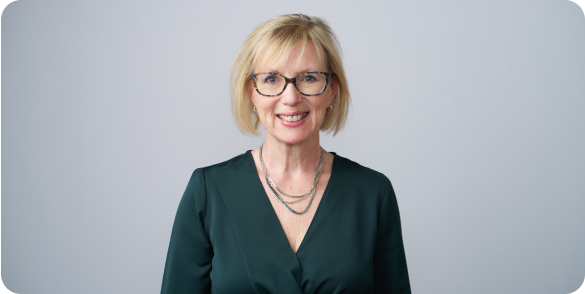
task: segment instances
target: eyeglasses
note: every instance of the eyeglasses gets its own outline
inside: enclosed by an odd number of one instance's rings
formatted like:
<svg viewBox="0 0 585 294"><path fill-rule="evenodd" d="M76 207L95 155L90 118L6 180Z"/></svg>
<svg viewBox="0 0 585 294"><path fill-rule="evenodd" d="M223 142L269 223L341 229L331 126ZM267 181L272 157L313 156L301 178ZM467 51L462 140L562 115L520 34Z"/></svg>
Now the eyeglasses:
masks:
<svg viewBox="0 0 585 294"><path fill-rule="evenodd" d="M305 96L313 96L322 94L326 90L330 74L325 72L311 72L303 73L293 78L288 78L276 73L266 72L264 73L251 74L252 81L257 92L262 95L271 97L280 95L284 92L288 84L292 83L301 94Z"/></svg>

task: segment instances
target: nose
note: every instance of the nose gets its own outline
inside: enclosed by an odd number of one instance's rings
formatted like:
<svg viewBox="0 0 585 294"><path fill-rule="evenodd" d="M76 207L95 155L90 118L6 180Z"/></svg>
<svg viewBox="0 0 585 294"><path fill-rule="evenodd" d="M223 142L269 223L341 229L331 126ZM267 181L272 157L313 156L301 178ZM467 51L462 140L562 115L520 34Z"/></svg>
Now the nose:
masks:
<svg viewBox="0 0 585 294"><path fill-rule="evenodd" d="M289 106L293 106L299 103L302 99L302 95L296 88L293 83L289 83L291 84L288 84L285 90L281 95L280 99L283 104Z"/></svg>

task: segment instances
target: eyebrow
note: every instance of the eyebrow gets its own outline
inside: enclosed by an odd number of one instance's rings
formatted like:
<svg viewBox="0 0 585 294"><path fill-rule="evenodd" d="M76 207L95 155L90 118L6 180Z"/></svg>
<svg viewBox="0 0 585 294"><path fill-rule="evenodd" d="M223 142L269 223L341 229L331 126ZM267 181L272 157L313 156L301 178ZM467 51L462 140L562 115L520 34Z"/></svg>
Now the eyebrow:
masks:
<svg viewBox="0 0 585 294"><path fill-rule="evenodd" d="M270 73L277 74L283 76L285 76L277 70L271 69L268 70L264 71L260 71L257 73ZM320 70L312 70L304 69L300 71L293 77L295 77L301 74L311 72L320 72Z"/></svg>

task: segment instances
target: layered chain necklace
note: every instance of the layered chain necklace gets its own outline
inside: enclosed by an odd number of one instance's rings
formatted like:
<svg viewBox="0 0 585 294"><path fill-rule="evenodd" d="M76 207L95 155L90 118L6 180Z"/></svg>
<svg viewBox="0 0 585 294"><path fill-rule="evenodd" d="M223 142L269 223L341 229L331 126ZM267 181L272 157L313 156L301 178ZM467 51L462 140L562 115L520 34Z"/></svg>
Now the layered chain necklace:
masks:
<svg viewBox="0 0 585 294"><path fill-rule="evenodd" d="M278 201L282 203L287 209L296 214L304 214L309 208L313 201L316 190L316 185L320 177L324 159L324 149L320 147L321 153L320 163L315 175L312 187L309 191L303 194L298 196L286 194L278 188L276 184L270 176L267 171L262 158L262 153L263 143L259 149L259 157L265 177L266 182L269 187ZM297 211L291 208L288 204L293 204L301 201L305 199L310 194L309 202L305 208L305 209L301 211ZM291 201L287 201L281 198L276 191L277 190L282 194L289 197L298 199Z"/></svg>

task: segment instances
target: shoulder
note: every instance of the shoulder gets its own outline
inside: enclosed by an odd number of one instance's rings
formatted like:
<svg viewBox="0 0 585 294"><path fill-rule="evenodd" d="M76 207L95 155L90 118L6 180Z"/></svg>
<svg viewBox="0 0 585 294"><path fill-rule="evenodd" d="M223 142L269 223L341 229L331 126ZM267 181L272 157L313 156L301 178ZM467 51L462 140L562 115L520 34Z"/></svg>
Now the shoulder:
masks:
<svg viewBox="0 0 585 294"><path fill-rule="evenodd" d="M226 190L247 187L253 182L258 179L254 162L249 150L228 160L215 164L198 168L192 173L191 181L202 184L205 188L205 192L208 193L216 194L220 192L230 192Z"/></svg>
<svg viewBox="0 0 585 294"><path fill-rule="evenodd" d="M360 183L374 187L386 189L391 185L390 180L382 173L372 169L364 166L356 162L341 156L335 154L334 164L335 172L343 179L348 181L352 183Z"/></svg>
<svg viewBox="0 0 585 294"><path fill-rule="evenodd" d="M334 169L332 176L336 192L352 203L352 207L367 207L367 211L377 210L379 214L382 209L394 209L397 202L393 187L389 179L382 173L362 165L349 159L340 156L336 154L334 161Z"/></svg>
<svg viewBox="0 0 585 294"><path fill-rule="evenodd" d="M247 165L249 162L250 150L243 153L225 161L211 165L198 168L193 172L194 176L196 174L202 176L208 176L218 171L222 172L227 170L236 171L242 171L246 170Z"/></svg>
<svg viewBox="0 0 585 294"><path fill-rule="evenodd" d="M205 207L207 202L207 198L218 193L217 188L219 182L225 185L229 185L229 183L235 182L234 179L241 178L243 174L241 171L246 171L245 165L248 163L247 158L249 152L245 152L228 160L215 164L203 167L197 168L193 171L186 189L186 195L190 195L196 203L196 206L201 207Z"/></svg>
<svg viewBox="0 0 585 294"><path fill-rule="evenodd" d="M227 160L216 164L197 168L192 172L189 182L189 186L194 186L205 187L206 183L212 178L217 171L223 172L227 170L230 171L245 170L246 158L249 154L248 155L249 151Z"/></svg>

